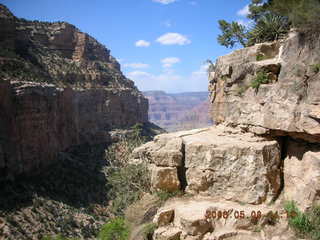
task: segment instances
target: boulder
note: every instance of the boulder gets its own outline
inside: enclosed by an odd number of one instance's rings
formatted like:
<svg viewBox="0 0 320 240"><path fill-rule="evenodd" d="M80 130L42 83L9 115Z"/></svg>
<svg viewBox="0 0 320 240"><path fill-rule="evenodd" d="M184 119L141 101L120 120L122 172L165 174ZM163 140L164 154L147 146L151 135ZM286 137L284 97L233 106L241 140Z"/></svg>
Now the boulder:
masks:
<svg viewBox="0 0 320 240"><path fill-rule="evenodd" d="M138 158L148 160L152 163L158 166L174 167L178 167L182 165L183 155L183 149L182 139L177 137L173 138L168 138L164 136L160 135L155 138L154 142L150 142L145 144L140 147L136 148L133 152L133 157L137 159Z"/></svg>
<svg viewBox="0 0 320 240"><path fill-rule="evenodd" d="M277 141L268 141L264 139L256 137L251 134L238 132L233 133L228 132L228 128L212 128L208 131L194 135L184 136L185 152L185 161L187 186L186 191L192 193L206 192L206 194L213 196L220 196L225 199L254 204L258 204L267 200L271 200L280 192L280 149Z"/></svg>
<svg viewBox="0 0 320 240"><path fill-rule="evenodd" d="M160 190L171 192L179 191L180 187L180 182L178 178L177 168L173 167L155 167L152 169L151 176L151 183L153 190L157 191Z"/></svg>
<svg viewBox="0 0 320 240"><path fill-rule="evenodd" d="M161 211L160 209L154 218L153 221L157 226L163 226L167 225L173 221L174 217L174 210L172 209L162 209Z"/></svg>
<svg viewBox="0 0 320 240"><path fill-rule="evenodd" d="M223 126L216 127L158 135L153 142L150 142L135 150L134 157L145 158L155 166L152 170L152 185L154 189L159 189L173 191L183 188L189 193L194 194L203 194L211 196L220 196L224 199L254 204L258 204L266 201L270 201L278 195L280 190L280 168L281 164L280 155L280 150L278 142L274 140L267 140L261 137L257 137L250 133L243 133L238 129L234 129ZM174 156L179 156L179 167L174 160Z"/></svg>

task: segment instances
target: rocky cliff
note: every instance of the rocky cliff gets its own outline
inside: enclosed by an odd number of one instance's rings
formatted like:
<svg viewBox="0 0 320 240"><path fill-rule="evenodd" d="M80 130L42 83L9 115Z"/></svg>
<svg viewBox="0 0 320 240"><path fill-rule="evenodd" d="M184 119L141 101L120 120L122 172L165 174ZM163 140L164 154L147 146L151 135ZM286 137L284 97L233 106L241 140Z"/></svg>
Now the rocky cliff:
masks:
<svg viewBox="0 0 320 240"><path fill-rule="evenodd" d="M148 162L151 173L151 182L153 191L181 191L187 194L183 197L176 198L169 201L158 211L153 220L157 227L152 239L191 239L195 240L230 239L279 239L298 239L288 227L288 218L283 206L286 201L295 201L300 210L306 210L319 203L320 197L320 119L319 112L320 100L318 95L320 84L320 33L305 34L292 31L287 38L281 41L261 44L238 50L217 60L215 72L210 73L209 86L213 121L218 125L209 128L159 135L154 140L134 150L134 160Z"/></svg>
<svg viewBox="0 0 320 240"><path fill-rule="evenodd" d="M210 118L209 111L208 98L209 92L189 92L172 94L166 93L162 91L148 91L143 93L149 101L149 120L160 126L168 131L173 131L204 127L208 126L212 124Z"/></svg>
<svg viewBox="0 0 320 240"><path fill-rule="evenodd" d="M16 175L34 173L46 166L52 164L57 158L57 154L75 145L105 143L109 141L108 131L115 128L123 128L148 121L148 102L129 79L122 74L119 63L111 56L109 50L86 33L82 33L74 26L65 22L58 22L54 23L34 21L16 18L5 6L0 5L0 149L0 176L12 178Z"/></svg>
<svg viewBox="0 0 320 240"><path fill-rule="evenodd" d="M320 49L319 34L315 33L302 34L292 31L286 41L266 44L259 44L249 48L241 49L218 59L216 72L212 74L209 88L211 93L212 109L212 117L217 122L247 127L250 131L260 134L264 133L276 136L286 135L312 142L319 142L320 133L319 122L320 101L318 93L320 88L319 75L320 57L319 53ZM267 81L259 83L264 76Z"/></svg>

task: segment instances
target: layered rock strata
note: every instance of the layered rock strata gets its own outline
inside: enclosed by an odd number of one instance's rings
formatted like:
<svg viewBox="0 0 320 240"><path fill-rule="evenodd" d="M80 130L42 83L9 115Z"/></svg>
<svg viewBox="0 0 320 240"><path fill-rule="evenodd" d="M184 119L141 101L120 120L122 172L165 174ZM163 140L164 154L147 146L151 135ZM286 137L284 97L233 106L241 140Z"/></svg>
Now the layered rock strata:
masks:
<svg viewBox="0 0 320 240"><path fill-rule="evenodd" d="M119 63L111 55L108 49L86 33L82 33L73 25L63 22L52 23L26 20L17 18L4 6L0 4L0 151L0 176L11 178L19 174L29 175L54 162L58 153L76 145L105 143L109 141L109 136L108 132L112 129L129 127L137 123L144 123L148 121L148 102L129 79L122 74Z"/></svg>
<svg viewBox="0 0 320 240"><path fill-rule="evenodd" d="M310 142L320 142L320 120L319 116L320 106L319 92L320 88L320 72L318 68L320 61L320 38L319 33L304 33L291 32L287 40L280 42L258 44L252 47L241 49L225 56L219 57L217 61L215 73L210 74L210 81L209 88L211 96L213 120L217 123L240 125L257 134L269 134L279 136L288 135L294 138L300 138ZM258 72L266 81L261 81L258 76ZM256 88L251 87L256 84Z"/></svg>
<svg viewBox="0 0 320 240"><path fill-rule="evenodd" d="M306 210L319 201L319 190L317 186L320 184L319 172L320 132L320 100L319 96L320 84L320 32L302 33L291 31L287 39L278 42L258 44L254 46L238 50L217 60L215 72L210 74L210 89L212 105L212 116L215 122L231 126L237 126L244 130L262 136L278 139L281 144L282 157L284 161L283 171L284 181L283 197L287 200L294 200L302 210ZM258 82L262 75L267 80Z"/></svg>
<svg viewBox="0 0 320 240"><path fill-rule="evenodd" d="M149 101L149 120L154 123L170 132L180 130L185 130L197 128L207 127L212 125L209 113L209 107L208 92L190 92L178 93L172 94L161 91L147 91L143 93Z"/></svg>

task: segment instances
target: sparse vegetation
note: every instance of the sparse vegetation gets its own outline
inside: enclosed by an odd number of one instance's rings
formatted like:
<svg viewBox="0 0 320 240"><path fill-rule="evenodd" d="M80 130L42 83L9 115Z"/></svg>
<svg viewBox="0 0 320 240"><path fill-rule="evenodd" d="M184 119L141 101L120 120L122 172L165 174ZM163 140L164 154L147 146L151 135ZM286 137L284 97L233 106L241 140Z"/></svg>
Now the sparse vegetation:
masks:
<svg viewBox="0 0 320 240"><path fill-rule="evenodd" d="M208 76L210 73L215 71L216 65L209 59L207 59L206 62L208 65L207 72Z"/></svg>
<svg viewBox="0 0 320 240"><path fill-rule="evenodd" d="M79 240L76 238L68 238L61 236L63 235L58 235L56 236L47 236L42 238L42 240Z"/></svg>
<svg viewBox="0 0 320 240"><path fill-rule="evenodd" d="M320 63L316 64L311 65L311 68L313 72L317 74L318 73L320 72Z"/></svg>
<svg viewBox="0 0 320 240"><path fill-rule="evenodd" d="M228 76L224 75L220 78L224 81L226 81L228 78Z"/></svg>
<svg viewBox="0 0 320 240"><path fill-rule="evenodd" d="M257 55L256 57L256 61L262 61L267 59L267 57L263 55Z"/></svg>
<svg viewBox="0 0 320 240"><path fill-rule="evenodd" d="M141 125L136 125L132 127L132 132L130 136L122 139L118 142L112 145L107 149L106 154L110 167L106 169L107 181L107 187L110 189L109 196L112 200L111 210L115 215L119 216L123 215L125 208L140 198L144 192L150 192L150 175L146 163L130 164L129 162L133 149L141 145L144 141L144 139L141 135L143 130Z"/></svg>
<svg viewBox="0 0 320 240"><path fill-rule="evenodd" d="M255 89L257 92L261 84L265 84L269 82L269 80L266 72L265 71L261 71L257 73L256 78L252 80L251 85L251 87Z"/></svg>
<svg viewBox="0 0 320 240"><path fill-rule="evenodd" d="M108 186L110 189L109 198L110 196L112 200L112 204L111 211L116 215L123 215L125 208L140 198L144 192L150 192L150 186L149 173L146 164L136 164L138 165L129 164L128 166L112 168L109 171L107 178L108 182Z"/></svg>
<svg viewBox="0 0 320 240"><path fill-rule="evenodd" d="M103 225L103 226L98 236L98 240L127 240L129 236L129 229L123 218L116 218Z"/></svg>
<svg viewBox="0 0 320 240"><path fill-rule="evenodd" d="M245 91L250 87L248 86L244 85L246 86L239 86L236 91L238 92L236 93L240 96L244 96L242 95L246 92Z"/></svg>
<svg viewBox="0 0 320 240"><path fill-rule="evenodd" d="M304 213L299 210L294 201L290 201L286 203L284 207L287 212L289 224L291 228L293 228L299 236L304 237L308 237L309 239L316 240L320 240L320 206L315 206L313 207L309 210Z"/></svg>
<svg viewBox="0 0 320 240"><path fill-rule="evenodd" d="M152 239L152 236L157 227L157 225L153 223L148 223L150 224L146 224L143 229L143 236L144 240Z"/></svg>
<svg viewBox="0 0 320 240"><path fill-rule="evenodd" d="M181 191L170 192L166 191L157 191L156 194L158 197L160 201L160 202L164 202L171 198L178 196L184 195L183 194L183 192Z"/></svg>

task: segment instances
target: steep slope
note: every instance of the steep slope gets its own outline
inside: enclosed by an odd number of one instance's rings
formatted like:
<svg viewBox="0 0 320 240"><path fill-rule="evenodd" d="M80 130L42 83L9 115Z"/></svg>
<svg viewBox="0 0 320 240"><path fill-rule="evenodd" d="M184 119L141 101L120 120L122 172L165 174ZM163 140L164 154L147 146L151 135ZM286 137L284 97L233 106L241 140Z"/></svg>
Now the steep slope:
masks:
<svg viewBox="0 0 320 240"><path fill-rule="evenodd" d="M195 128L204 127L212 124L209 118L208 92L189 92L173 94L169 94L162 91L148 91L143 93L149 101L149 120L160 126L168 131L172 131Z"/></svg>
<svg viewBox="0 0 320 240"><path fill-rule="evenodd" d="M0 5L0 150L0 169L1 177L13 179L15 175L23 174L27 175L35 173L54 162L57 158L58 153L76 145L106 143L110 141L108 132L112 129L129 127L137 123L147 123L148 102L129 79L122 74L119 63L110 55L110 51L89 35L81 32L74 26L65 22L58 22L54 23L34 21L16 18L4 5Z"/></svg>

